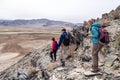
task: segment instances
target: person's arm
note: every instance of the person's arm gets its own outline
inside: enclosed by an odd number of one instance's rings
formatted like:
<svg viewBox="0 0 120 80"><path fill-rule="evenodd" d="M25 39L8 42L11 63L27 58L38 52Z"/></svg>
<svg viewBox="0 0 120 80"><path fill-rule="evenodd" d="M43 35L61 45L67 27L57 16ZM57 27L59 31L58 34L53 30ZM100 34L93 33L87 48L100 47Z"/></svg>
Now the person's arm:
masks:
<svg viewBox="0 0 120 80"><path fill-rule="evenodd" d="M64 35L62 34L59 39L58 45L58 49L59 48L63 41L64 37Z"/></svg>

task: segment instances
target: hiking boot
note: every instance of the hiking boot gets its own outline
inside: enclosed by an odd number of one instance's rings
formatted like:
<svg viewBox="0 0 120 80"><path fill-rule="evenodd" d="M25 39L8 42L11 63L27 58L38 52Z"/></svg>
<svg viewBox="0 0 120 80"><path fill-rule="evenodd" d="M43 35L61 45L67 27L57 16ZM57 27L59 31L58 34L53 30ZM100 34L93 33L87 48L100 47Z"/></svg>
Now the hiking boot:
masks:
<svg viewBox="0 0 120 80"><path fill-rule="evenodd" d="M99 69L94 69L96 70L92 69L91 72L96 73L100 71L102 69L97 68Z"/></svg>
<svg viewBox="0 0 120 80"><path fill-rule="evenodd" d="M62 64L62 66L65 66L65 61L63 61Z"/></svg>
<svg viewBox="0 0 120 80"><path fill-rule="evenodd" d="M56 62L56 60L53 61Z"/></svg>
<svg viewBox="0 0 120 80"><path fill-rule="evenodd" d="M50 60L50 62L53 62L53 60Z"/></svg>
<svg viewBox="0 0 120 80"><path fill-rule="evenodd" d="M61 58L60 60L61 64L63 61Z"/></svg>

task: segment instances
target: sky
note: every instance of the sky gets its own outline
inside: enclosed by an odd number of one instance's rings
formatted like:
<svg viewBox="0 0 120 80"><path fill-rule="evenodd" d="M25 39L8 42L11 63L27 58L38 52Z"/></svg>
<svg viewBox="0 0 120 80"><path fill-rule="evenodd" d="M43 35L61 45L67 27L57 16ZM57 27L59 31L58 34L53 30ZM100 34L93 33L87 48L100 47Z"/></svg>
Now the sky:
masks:
<svg viewBox="0 0 120 80"><path fill-rule="evenodd" d="M114 9L116 9L120 4L120 0L0 0L0 19L13 19L11 20L18 19L38 19L45 18L53 20L65 21L70 22L76 23L80 23L84 21L88 20L92 18L96 18L98 17L100 18L103 13L107 13Z"/></svg>

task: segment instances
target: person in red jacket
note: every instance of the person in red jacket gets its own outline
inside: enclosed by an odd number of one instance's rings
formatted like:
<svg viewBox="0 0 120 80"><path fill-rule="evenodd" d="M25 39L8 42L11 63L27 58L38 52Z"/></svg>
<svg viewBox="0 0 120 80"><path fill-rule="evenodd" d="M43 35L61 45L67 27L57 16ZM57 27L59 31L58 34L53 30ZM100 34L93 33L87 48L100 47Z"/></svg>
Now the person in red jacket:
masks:
<svg viewBox="0 0 120 80"><path fill-rule="evenodd" d="M52 37L52 48L50 53L51 61L51 62L56 61L56 57L57 47L57 42L54 37L53 39Z"/></svg>

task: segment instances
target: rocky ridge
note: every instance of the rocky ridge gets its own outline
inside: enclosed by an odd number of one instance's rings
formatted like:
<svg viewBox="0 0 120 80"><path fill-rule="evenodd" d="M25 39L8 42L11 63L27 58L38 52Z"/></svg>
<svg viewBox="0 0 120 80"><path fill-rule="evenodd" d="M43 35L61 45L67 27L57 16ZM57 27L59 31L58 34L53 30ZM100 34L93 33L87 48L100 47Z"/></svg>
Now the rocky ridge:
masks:
<svg viewBox="0 0 120 80"><path fill-rule="evenodd" d="M105 46L104 47L102 51L102 52L106 54L102 55L100 52L99 57L99 64L101 71L97 73L93 73L90 71L91 67L91 47L92 45L90 41L90 35L83 39L83 43L82 47L81 44L77 50L78 51L74 51L74 47L74 44L70 46L70 49L68 50L73 50L68 52L69 55L68 55L65 68L60 66L59 56L59 52L58 50L57 57L57 62L52 63L51 64L48 52L49 54L50 45L48 45L42 49L39 49L29 53L25 57L15 64L13 65L9 68L4 71L0 72L0 80L120 80L120 29L119 31L120 25L120 19L114 19L116 20L111 20L111 26L110 26L106 28L110 33L110 35L111 41L109 45ZM71 52L73 53L69 54ZM77 39L77 36L76 37Z"/></svg>
<svg viewBox="0 0 120 80"><path fill-rule="evenodd" d="M120 19L120 4L116 9L111 11L111 12L103 14L102 15L102 19L106 19L113 20Z"/></svg>
<svg viewBox="0 0 120 80"><path fill-rule="evenodd" d="M105 46L103 51L107 52L105 56L101 55L99 55L100 59L99 65L101 69L101 71L97 73L93 73L90 71L91 65L91 47L87 48L85 47L87 46L91 46L90 42L90 38L88 37L84 39L84 44L82 48L80 46L79 48L76 52L72 52L72 56L67 58L66 65L66 67L61 67L60 65L59 56L57 62L52 63L50 62L49 53L48 55L49 51L50 45L47 46L42 49L34 50L36 51L31 52L25 56L25 57L15 64L13 65L9 68L4 71L0 72L0 80L119 80L120 78L120 51L119 47L116 46L114 45L115 41L110 43L108 46ZM113 35L113 40L118 35L120 35L120 34L118 31L117 34ZM118 27L120 27L119 23L115 23L113 24L118 24ZM59 50L58 52L58 57L59 55ZM118 20L117 22L119 22ZM72 44L71 46L73 46ZM117 47L117 49L115 48Z"/></svg>

